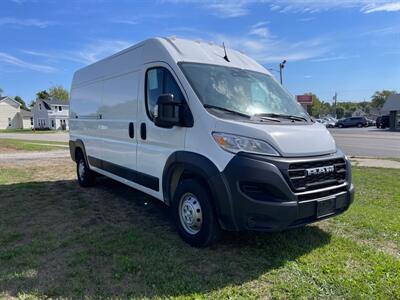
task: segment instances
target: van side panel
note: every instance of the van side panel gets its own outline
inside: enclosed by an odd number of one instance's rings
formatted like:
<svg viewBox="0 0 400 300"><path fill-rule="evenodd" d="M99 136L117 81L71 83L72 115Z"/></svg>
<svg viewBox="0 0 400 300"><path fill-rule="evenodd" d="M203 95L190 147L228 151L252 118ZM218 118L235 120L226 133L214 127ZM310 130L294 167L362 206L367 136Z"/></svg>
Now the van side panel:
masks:
<svg viewBox="0 0 400 300"><path fill-rule="evenodd" d="M134 132L134 129L138 126L137 121L137 101L139 78L139 71L133 71L123 75L117 76L104 80L103 89L103 106L101 107L102 121L103 152L102 157L103 160L135 170L136 166L137 136ZM130 137L130 126L133 127L133 134Z"/></svg>
<svg viewBox="0 0 400 300"><path fill-rule="evenodd" d="M99 129L100 123L100 108L102 104L102 94L103 82L98 81L78 86L73 86L71 90L70 117L70 139L73 140L80 139L84 142L87 155L98 157L101 155L102 143L102 137Z"/></svg>

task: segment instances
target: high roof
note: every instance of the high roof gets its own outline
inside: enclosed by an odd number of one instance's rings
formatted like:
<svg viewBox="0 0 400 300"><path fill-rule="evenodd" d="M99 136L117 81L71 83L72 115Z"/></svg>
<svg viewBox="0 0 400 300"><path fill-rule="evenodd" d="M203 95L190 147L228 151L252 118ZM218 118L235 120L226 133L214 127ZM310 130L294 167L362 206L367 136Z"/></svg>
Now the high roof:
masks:
<svg viewBox="0 0 400 300"><path fill-rule="evenodd" d="M196 41L171 37L173 38L155 38L155 40L161 43L175 59L176 61L199 62L208 64L225 65L223 66L234 67L244 69L248 69L268 73L268 71L253 59L238 51L230 48L225 48L229 61L224 59L225 53L224 48L222 44L216 44L203 41Z"/></svg>
<svg viewBox="0 0 400 300"><path fill-rule="evenodd" d="M195 41L177 38L151 38L121 51L88 66L82 68L75 72L72 86L81 85L94 80L100 80L103 78L132 71L132 68L140 67L143 63L161 61L168 63L173 69L176 63L181 62L192 62L219 65L244 69L270 74L264 67L248 56L230 48L226 48L226 50L229 61L224 59L225 52L223 46L201 41Z"/></svg>
<svg viewBox="0 0 400 300"><path fill-rule="evenodd" d="M382 109L382 110L387 112L392 111L400 111L400 94L393 94L388 97Z"/></svg>

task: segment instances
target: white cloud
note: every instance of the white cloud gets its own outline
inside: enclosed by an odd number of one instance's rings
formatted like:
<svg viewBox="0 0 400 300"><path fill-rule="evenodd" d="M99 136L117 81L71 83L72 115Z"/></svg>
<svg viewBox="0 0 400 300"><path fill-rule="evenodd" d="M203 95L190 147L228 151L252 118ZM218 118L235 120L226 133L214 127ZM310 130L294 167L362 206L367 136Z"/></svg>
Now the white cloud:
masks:
<svg viewBox="0 0 400 300"><path fill-rule="evenodd" d="M249 11L246 6L245 3L241 2L214 2L216 3L211 3L205 4L205 8L206 7L210 10L215 11L215 15L222 17L237 17L245 15L247 15Z"/></svg>
<svg viewBox="0 0 400 300"><path fill-rule="evenodd" d="M400 33L400 25L394 25L396 26L392 26L376 29L369 31L366 32L362 35L371 35L382 36L387 35L396 34Z"/></svg>
<svg viewBox="0 0 400 300"><path fill-rule="evenodd" d="M85 65L93 63L106 57L116 53L131 46L136 43L128 41L122 40L111 40L101 39L96 41L88 43L79 49L74 50L60 51L47 51L25 50L21 50L21 52L32 56L45 58L49 61L70 61Z"/></svg>
<svg viewBox="0 0 400 300"><path fill-rule="evenodd" d="M50 66L38 64L35 64L24 61L16 57L3 52L0 52L0 64L3 64L16 67L18 68L31 70L41 72L48 73L56 71L56 69Z"/></svg>
<svg viewBox="0 0 400 300"><path fill-rule="evenodd" d="M270 6L270 10L272 11L276 11L281 9L281 7L279 5L273 4Z"/></svg>
<svg viewBox="0 0 400 300"><path fill-rule="evenodd" d="M80 61L83 63L92 63L124 49L134 44L133 42L122 40L99 40L82 49L77 51L72 52L72 59L76 61Z"/></svg>
<svg viewBox="0 0 400 300"><path fill-rule="evenodd" d="M324 62L331 61L344 60L349 59L356 58L360 57L357 55L339 55L335 56L332 56L322 57L310 60L313 62Z"/></svg>
<svg viewBox="0 0 400 300"><path fill-rule="evenodd" d="M400 2L391 2L393 3L388 3L380 5L374 4L373 4L369 6L364 9L363 10L364 13L383 12L389 12L400 11Z"/></svg>
<svg viewBox="0 0 400 300"><path fill-rule="evenodd" d="M212 37L219 45L224 41L227 46L234 49L239 50L260 62L261 63L276 63L285 59L289 61L297 61L317 58L327 54L331 51L331 47L326 43L324 39L312 39L296 42L283 40L270 35L266 37L259 37L261 36L253 37L252 35L236 36L230 36L217 34Z"/></svg>
<svg viewBox="0 0 400 300"><path fill-rule="evenodd" d="M129 25L135 25L139 23L137 19L112 19L111 22L113 23Z"/></svg>
<svg viewBox="0 0 400 300"><path fill-rule="evenodd" d="M236 1L218 0L162 0L166 2L179 3L188 3L197 4L208 9L214 14L222 18L237 17L243 16L249 14L251 5L258 4L264 4L268 5L271 11L275 11L283 13L313 13L335 9L358 9L365 13L369 13L381 11L400 11L400 2L391 0L240 0Z"/></svg>
<svg viewBox="0 0 400 300"><path fill-rule="evenodd" d="M269 30L265 25L269 22L259 22L252 26L252 27L249 33L249 34L259 36L263 38L266 38L270 36L270 34Z"/></svg>
<svg viewBox="0 0 400 300"><path fill-rule="evenodd" d="M2 17L4 18L0 18L0 25L10 25L21 26L25 27L28 26L32 26L41 28L45 28L51 25L55 25L55 22L45 21L46 20L32 19L22 19L24 18L19 19L10 17Z"/></svg>

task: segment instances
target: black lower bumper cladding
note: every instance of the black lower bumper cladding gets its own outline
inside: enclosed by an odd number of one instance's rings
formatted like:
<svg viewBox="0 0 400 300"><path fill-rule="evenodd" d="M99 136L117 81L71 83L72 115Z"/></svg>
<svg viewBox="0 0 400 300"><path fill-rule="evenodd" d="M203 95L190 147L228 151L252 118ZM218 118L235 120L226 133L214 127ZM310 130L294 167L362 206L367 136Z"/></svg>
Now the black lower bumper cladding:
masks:
<svg viewBox="0 0 400 300"><path fill-rule="evenodd" d="M324 187L324 189L316 190L305 193L299 193L293 190L287 178L283 175L282 166L282 159L276 163L272 161L261 158L239 154L234 157L221 174L229 195L229 199L218 199L218 201L230 201L230 211L220 211L222 220L229 220L228 224L234 224L234 228L225 228L236 230L252 230L277 231L300 226L340 214L348 209L354 198L354 188L351 182L351 172L349 163L347 181L339 186ZM342 152L335 155L343 157ZM320 157L325 160L328 157Z"/></svg>

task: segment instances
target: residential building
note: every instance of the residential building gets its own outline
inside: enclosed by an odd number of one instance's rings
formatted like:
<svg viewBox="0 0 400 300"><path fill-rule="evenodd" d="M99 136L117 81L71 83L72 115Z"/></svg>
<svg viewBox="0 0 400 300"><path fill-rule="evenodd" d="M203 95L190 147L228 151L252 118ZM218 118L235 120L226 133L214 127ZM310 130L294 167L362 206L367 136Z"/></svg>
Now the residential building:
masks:
<svg viewBox="0 0 400 300"><path fill-rule="evenodd" d="M367 113L363 110L359 108L357 109L352 113L352 117L363 117L367 115Z"/></svg>
<svg viewBox="0 0 400 300"><path fill-rule="evenodd" d="M389 112L390 119L389 123L390 127L390 129L395 130L400 130L400 94L393 94L388 97L382 109L384 111Z"/></svg>
<svg viewBox="0 0 400 300"><path fill-rule="evenodd" d="M68 119L69 115L69 102L64 100L52 99L47 100L37 99L32 109L35 129L46 129L65 130L69 129Z"/></svg>
<svg viewBox="0 0 400 300"><path fill-rule="evenodd" d="M0 97L0 129L28 129L32 128L33 124L33 120L31 112L20 107L20 103L8 96L3 96L5 97Z"/></svg>

